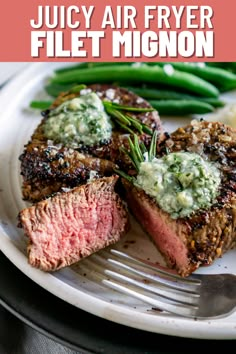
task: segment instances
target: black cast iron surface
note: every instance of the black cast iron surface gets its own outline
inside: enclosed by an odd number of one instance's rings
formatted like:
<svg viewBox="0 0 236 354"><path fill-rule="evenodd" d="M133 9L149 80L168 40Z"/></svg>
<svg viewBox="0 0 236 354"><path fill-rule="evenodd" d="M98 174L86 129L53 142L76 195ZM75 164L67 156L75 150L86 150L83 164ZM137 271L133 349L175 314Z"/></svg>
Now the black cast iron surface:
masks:
<svg viewBox="0 0 236 354"><path fill-rule="evenodd" d="M0 252L0 303L13 314L19 328L21 325L29 329L33 328L47 337L55 341L80 353L129 354L145 354L180 353L199 352L205 350L207 344L210 344L211 350L218 349L224 349L228 341L185 339L185 338L156 334L135 329L111 322L92 315L73 306L56 297L39 286L28 278L20 271ZM12 341L11 329L7 330L4 335L9 335L9 340ZM1 340L3 327L0 322ZM12 322L12 316L8 317ZM5 322L4 327L9 325Z"/></svg>

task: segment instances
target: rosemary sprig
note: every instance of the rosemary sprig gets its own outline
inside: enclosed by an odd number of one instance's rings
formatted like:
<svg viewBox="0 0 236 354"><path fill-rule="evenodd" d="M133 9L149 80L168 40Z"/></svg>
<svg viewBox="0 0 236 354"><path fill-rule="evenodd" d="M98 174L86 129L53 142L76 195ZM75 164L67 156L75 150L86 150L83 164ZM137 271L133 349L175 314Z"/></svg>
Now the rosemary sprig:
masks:
<svg viewBox="0 0 236 354"><path fill-rule="evenodd" d="M144 161L145 160L141 149L139 143L139 141L137 135L134 135L134 151L138 159L139 163L138 168L140 164L140 163Z"/></svg>
<svg viewBox="0 0 236 354"><path fill-rule="evenodd" d="M130 156L131 160L133 163L137 171L139 171L140 163L144 161L143 160L140 148L139 149L139 145L136 139L134 139L134 144L130 138L128 138L129 143L130 147Z"/></svg>
<svg viewBox="0 0 236 354"><path fill-rule="evenodd" d="M145 153L148 154L148 151L144 143L141 141L139 145L143 155L143 157Z"/></svg>
<svg viewBox="0 0 236 354"><path fill-rule="evenodd" d="M130 150L128 150L123 147L119 149L128 156L137 172L139 172L140 166L141 163L145 161L144 153L145 155L146 153L148 161L151 162L156 156L156 150L158 133L156 130L153 134L149 150L147 150L147 149L143 142L139 142L138 137L137 135L133 135L133 142L129 137L128 139ZM132 183L134 182L134 177L132 177L125 173L125 172L115 168L115 172Z"/></svg>
<svg viewBox="0 0 236 354"><path fill-rule="evenodd" d="M150 146L148 153L148 161L150 161L150 162L156 157L156 153L157 139L157 131L155 131L152 138Z"/></svg>
<svg viewBox="0 0 236 354"><path fill-rule="evenodd" d="M130 111L135 112L151 112L155 110L156 109L152 108L136 107L123 105L113 102L104 101L107 102L112 105L115 109L120 110Z"/></svg>
<svg viewBox="0 0 236 354"><path fill-rule="evenodd" d="M116 173L127 180L131 183L133 183L133 178L134 177L130 176L121 170L117 169L114 169L115 174Z"/></svg>
<svg viewBox="0 0 236 354"><path fill-rule="evenodd" d="M146 157L144 157L144 154L147 153L147 157L149 162L151 162L156 156L156 151L158 132L154 131L151 141L150 146L148 152L143 142L139 142L137 135L134 135L134 139L133 143L129 137L129 141L130 149L129 156L132 162L136 167L136 171L139 172L140 164L146 160Z"/></svg>
<svg viewBox="0 0 236 354"><path fill-rule="evenodd" d="M140 134L144 133L148 134L152 136L153 134L152 130L146 125L145 124L141 122L131 114L126 111L133 112L140 112L138 113L146 112L150 112L155 110L152 108L135 107L122 105L108 101L103 101L103 104L106 111L114 120L118 125L130 133L134 134L133 128L139 132Z"/></svg>
<svg viewBox="0 0 236 354"><path fill-rule="evenodd" d="M103 102L105 108L108 114L109 114L121 123L126 125L130 126L131 124L130 120L121 112L112 108L112 106L106 102Z"/></svg>

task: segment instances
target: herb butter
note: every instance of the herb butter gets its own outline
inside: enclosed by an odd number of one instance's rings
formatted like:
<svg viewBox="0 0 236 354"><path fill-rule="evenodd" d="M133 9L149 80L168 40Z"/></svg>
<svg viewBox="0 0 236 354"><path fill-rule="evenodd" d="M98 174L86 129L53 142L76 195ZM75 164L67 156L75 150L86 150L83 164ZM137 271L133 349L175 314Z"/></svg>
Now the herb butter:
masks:
<svg viewBox="0 0 236 354"><path fill-rule="evenodd" d="M44 133L47 138L57 143L61 143L72 148L76 148L82 145L91 146L111 138L112 128L110 118L106 113L102 102L96 94L92 92L66 101L51 111L44 125Z"/></svg>
<svg viewBox="0 0 236 354"><path fill-rule="evenodd" d="M219 169L212 163L205 160L198 154L185 152L171 153L161 158L154 158L151 162L147 161L141 163L137 177L135 180L135 185L141 188L149 195L154 198L160 207L174 218L189 216L194 211L210 207L217 196L221 178Z"/></svg>

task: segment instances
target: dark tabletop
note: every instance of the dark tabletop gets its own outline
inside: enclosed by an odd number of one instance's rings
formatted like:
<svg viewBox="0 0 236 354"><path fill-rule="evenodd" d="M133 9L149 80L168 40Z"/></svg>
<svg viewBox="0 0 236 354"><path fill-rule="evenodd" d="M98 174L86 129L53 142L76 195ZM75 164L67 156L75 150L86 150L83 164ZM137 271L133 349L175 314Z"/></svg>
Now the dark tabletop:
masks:
<svg viewBox="0 0 236 354"><path fill-rule="evenodd" d="M15 316L1 306L0 307L0 354L45 354L72 354L83 353L83 352L74 350L57 342L42 334L38 331L32 328L25 324Z"/></svg>
<svg viewBox="0 0 236 354"><path fill-rule="evenodd" d="M225 350L225 345L231 344L227 341L192 339L156 334L131 328L111 322L90 314L71 305L56 297L39 286L20 271L0 252L0 302L4 307L0 307L0 354L73 354L78 353L133 354L186 353L206 350L206 344L210 345L211 351L218 349Z"/></svg>

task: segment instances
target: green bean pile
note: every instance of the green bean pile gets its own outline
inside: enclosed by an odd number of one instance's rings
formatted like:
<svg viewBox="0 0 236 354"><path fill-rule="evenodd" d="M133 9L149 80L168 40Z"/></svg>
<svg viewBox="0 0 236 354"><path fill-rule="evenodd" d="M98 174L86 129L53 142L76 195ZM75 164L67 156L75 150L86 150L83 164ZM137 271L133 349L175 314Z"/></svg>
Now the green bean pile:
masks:
<svg viewBox="0 0 236 354"><path fill-rule="evenodd" d="M212 112L217 108L226 105L221 97L221 93L236 89L236 63L207 63L155 62L144 63L110 62L88 62L65 67L55 70L44 90L53 98L62 92L68 91L74 86L80 84L88 85L98 83L111 84L127 88L145 99L158 111L160 115L175 116L182 116L196 114L203 114ZM40 102L31 102L31 107L36 108L40 108ZM41 102L44 107L51 102L45 103Z"/></svg>

